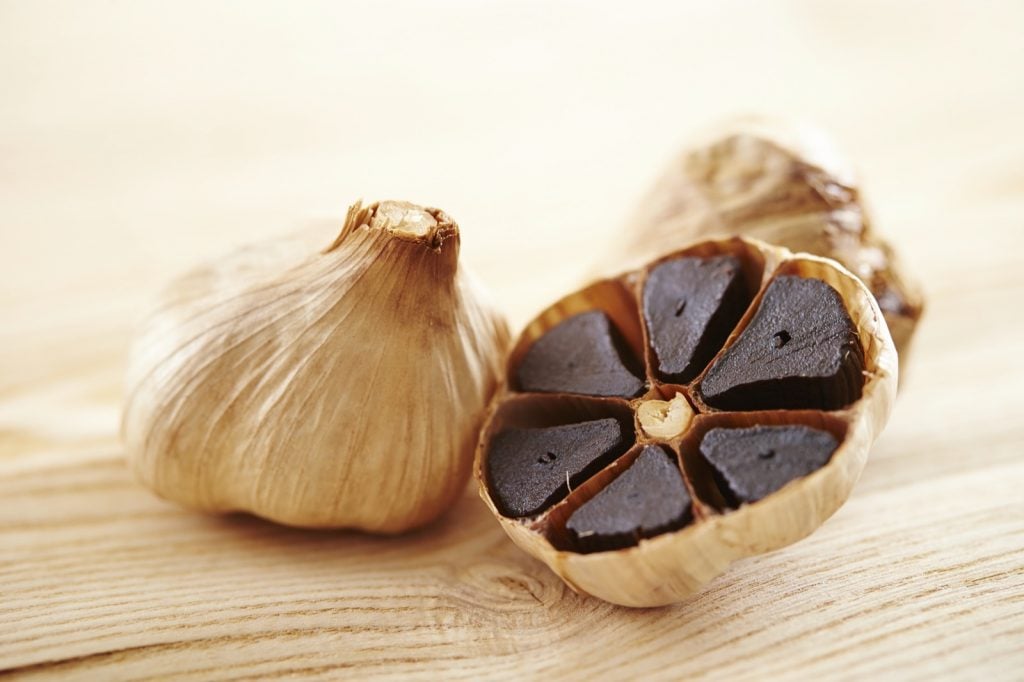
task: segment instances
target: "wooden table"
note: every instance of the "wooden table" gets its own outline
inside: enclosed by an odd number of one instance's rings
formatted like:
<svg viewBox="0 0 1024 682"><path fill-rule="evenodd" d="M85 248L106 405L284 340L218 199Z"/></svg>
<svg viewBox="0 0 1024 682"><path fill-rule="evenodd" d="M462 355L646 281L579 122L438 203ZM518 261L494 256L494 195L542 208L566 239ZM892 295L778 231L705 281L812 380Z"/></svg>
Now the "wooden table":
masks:
<svg viewBox="0 0 1024 682"><path fill-rule="evenodd" d="M549 3L407 2L354 6L229 3L0 3L0 667L24 676L68 679L305 677L510 678L663 676L754 680L766 677L1019 679L1024 669L1024 366L1021 361L1024 284L1024 83L1024 6L1019 3L680 3L644 9ZM445 207L463 226L465 260L488 284L517 326L571 286L611 247L628 208L692 129L728 114L752 111L813 119L830 128L863 171L879 220L926 284L930 303L893 417L849 503L811 538L782 551L741 563L688 604L636 612L575 595L541 565L515 549L471 490L439 524L399 540L281 528L246 516L208 518L160 502L130 478L118 440L120 381L132 323L163 280L199 259L313 220L337 219L354 198L398 197Z"/></svg>

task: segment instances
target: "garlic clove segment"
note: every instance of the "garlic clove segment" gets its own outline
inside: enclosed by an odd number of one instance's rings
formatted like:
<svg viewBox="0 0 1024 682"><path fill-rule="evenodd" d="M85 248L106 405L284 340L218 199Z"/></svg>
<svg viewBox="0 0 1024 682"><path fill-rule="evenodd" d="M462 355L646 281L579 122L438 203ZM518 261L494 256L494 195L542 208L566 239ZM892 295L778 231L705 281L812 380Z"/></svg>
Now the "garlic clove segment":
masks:
<svg viewBox="0 0 1024 682"><path fill-rule="evenodd" d="M136 338L130 358L122 430L127 455L138 478L159 495L191 508L216 512L243 510L283 524L305 527L341 527L393 534L426 524L448 509L466 486L483 411L497 385L509 339L507 323L458 262L459 227L441 210L388 201L351 207L339 236L325 249L315 250L309 233L242 249L229 257L185 275L170 286Z"/></svg>

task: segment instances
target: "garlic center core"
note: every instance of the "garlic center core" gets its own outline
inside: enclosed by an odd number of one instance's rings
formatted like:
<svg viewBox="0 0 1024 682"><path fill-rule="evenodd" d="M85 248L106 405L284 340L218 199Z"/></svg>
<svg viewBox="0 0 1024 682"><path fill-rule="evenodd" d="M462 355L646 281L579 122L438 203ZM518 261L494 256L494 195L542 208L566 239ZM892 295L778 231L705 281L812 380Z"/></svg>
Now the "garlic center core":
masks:
<svg viewBox="0 0 1024 682"><path fill-rule="evenodd" d="M415 237L424 237L431 233L438 225L437 220L423 208L407 202L391 201L386 201L379 204L370 221L370 227L377 229L386 229L399 234Z"/></svg>
<svg viewBox="0 0 1024 682"><path fill-rule="evenodd" d="M670 401L658 400L646 400L637 407L637 417L644 432L648 437L668 440L679 436L687 429L694 414L693 410L683 395L678 393Z"/></svg>

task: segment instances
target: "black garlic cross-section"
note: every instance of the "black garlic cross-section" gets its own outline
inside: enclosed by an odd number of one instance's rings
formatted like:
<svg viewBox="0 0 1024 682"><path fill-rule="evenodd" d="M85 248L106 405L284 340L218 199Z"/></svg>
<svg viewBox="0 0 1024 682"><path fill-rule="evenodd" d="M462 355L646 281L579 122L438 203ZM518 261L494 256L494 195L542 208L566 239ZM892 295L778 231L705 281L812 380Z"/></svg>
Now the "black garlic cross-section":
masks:
<svg viewBox="0 0 1024 682"><path fill-rule="evenodd" d="M864 354L857 331L838 292L823 280L793 276L778 276L770 283L757 310L747 326L735 341L709 369L700 384L699 391L706 405L723 410L810 409L839 410L860 398L863 384Z"/></svg>
<svg viewBox="0 0 1024 682"><path fill-rule="evenodd" d="M814 472L827 464L840 443L830 432L800 425L756 426L744 428L713 428L705 434L700 444L700 453L713 469L716 482L727 502L733 507L757 501L780 489L791 481Z"/></svg>
<svg viewBox="0 0 1024 682"><path fill-rule="evenodd" d="M662 263L650 272L643 289L643 313L658 379L685 384L696 377L720 349L750 302L740 261L734 256L719 256L710 258L684 257Z"/></svg>
<svg viewBox="0 0 1024 682"><path fill-rule="evenodd" d="M644 448L635 461L605 488L581 506L567 519L566 528L577 551L584 552L604 551L635 545L639 540L683 527L693 519L691 500L675 458L660 447L651 445Z"/></svg>
<svg viewBox="0 0 1024 682"><path fill-rule="evenodd" d="M642 370L621 334L614 326L606 313L598 309L572 316L549 330L530 347L515 373L517 388L522 391L535 392L560 392L595 396L632 398L642 393L645 387Z"/></svg>
<svg viewBox="0 0 1024 682"><path fill-rule="evenodd" d="M492 440L488 454L486 475L493 499L503 514L510 517L524 517L538 514L566 496L571 488L580 484L627 450L631 443L631 434L625 433L621 423L612 417L579 423L538 428L512 428L499 432Z"/></svg>

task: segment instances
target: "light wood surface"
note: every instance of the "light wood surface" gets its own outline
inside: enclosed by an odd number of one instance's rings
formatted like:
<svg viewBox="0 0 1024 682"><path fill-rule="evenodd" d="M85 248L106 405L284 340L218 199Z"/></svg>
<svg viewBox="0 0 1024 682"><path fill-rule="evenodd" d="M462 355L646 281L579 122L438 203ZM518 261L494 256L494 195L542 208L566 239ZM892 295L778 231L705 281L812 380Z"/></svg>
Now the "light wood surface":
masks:
<svg viewBox="0 0 1024 682"><path fill-rule="evenodd" d="M409 2L399 4L0 2L0 649L0 669L28 678L80 679L313 677L500 678L604 677L1020 679L1024 665L1024 368L1020 359L1024 286L1023 6L1019 3L677 3L639 8L573 3ZM397 540L285 529L245 516L206 518L159 501L130 479L118 441L120 382L132 323L163 280L200 258L316 220L339 219L352 199L396 197L441 206L462 224L465 256L519 327L542 306L569 290L613 244L623 216L692 130L725 115L751 112L811 119L831 130L862 170L878 220L924 281L930 299L894 414L849 502L813 536L787 549L742 562L693 600L675 607L636 612L575 595L543 566L516 549L471 490L437 526Z"/></svg>

